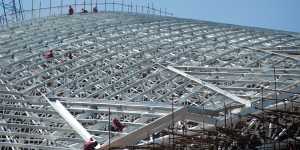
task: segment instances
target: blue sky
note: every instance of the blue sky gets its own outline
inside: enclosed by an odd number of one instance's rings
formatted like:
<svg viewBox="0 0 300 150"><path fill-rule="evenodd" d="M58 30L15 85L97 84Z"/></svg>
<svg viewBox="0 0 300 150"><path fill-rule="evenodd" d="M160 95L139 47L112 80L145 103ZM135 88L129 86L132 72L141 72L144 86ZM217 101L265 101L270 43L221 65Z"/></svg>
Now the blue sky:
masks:
<svg viewBox="0 0 300 150"><path fill-rule="evenodd" d="M153 1L155 8L167 8L167 10L175 14L175 16L186 18L219 22L242 25L260 27L283 30L296 32L300 32L300 0L150 0L150 6ZM31 0L22 0L24 5L31 8ZM146 5L148 0L133 0L134 3L143 3ZM41 5L49 5L49 0L41 0L43 4ZM53 5L57 4L60 5L60 0L52 0ZM35 6L33 7L38 7L40 0L34 0ZM65 4L67 3L73 3L75 0L64 0ZM123 0L125 2L130 3L132 0ZM85 0L76 0L78 2L82 2ZM104 0L97 0L98 2L104 2ZM116 2L121 2L122 0L114 0ZM112 2L113 0L107 0L107 2ZM85 1L90 2L91 0L87 0ZM95 0L92 0L95 4Z"/></svg>
<svg viewBox="0 0 300 150"><path fill-rule="evenodd" d="M176 16L187 18L192 18L196 19L220 22L250 26L255 26L289 31L300 32L300 0L153 0L154 4L159 4L163 7L167 7L171 12L174 12Z"/></svg>

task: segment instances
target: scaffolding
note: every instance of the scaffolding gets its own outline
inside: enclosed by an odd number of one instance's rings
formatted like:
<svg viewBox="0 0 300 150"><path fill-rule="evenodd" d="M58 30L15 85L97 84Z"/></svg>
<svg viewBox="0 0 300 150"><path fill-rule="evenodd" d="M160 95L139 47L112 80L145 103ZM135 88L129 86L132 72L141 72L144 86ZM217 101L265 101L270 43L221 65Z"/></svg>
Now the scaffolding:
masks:
<svg viewBox="0 0 300 150"><path fill-rule="evenodd" d="M173 16L173 13L171 13L166 9L158 8L154 7L154 3L147 0L143 0L139 2L131 0L70 0L46 0L48 1L41 0L2 0L2 3L0 3L2 10L2 12L0 8L0 30L2 23L2 28L17 23L23 23L24 21L33 20L37 18L42 18L54 16L63 16L68 14L68 9L71 5L74 9L74 13L79 14L83 9L89 12L93 12L94 7L101 12L117 12L121 13L123 12L135 14L153 15L166 16ZM26 5L23 9L23 1Z"/></svg>
<svg viewBox="0 0 300 150"><path fill-rule="evenodd" d="M0 5L0 6L2 10L0 18L0 24L7 24L11 22L18 22L23 20L24 18L23 14L22 1L20 0L1 0Z"/></svg>

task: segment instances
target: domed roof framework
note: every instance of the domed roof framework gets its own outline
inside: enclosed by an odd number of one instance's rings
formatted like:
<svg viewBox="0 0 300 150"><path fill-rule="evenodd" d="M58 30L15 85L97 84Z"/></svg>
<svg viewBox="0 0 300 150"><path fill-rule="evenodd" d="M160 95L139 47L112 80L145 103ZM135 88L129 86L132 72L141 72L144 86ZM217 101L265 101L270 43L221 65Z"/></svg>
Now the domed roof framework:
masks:
<svg viewBox="0 0 300 150"><path fill-rule="evenodd" d="M1 31L0 39L1 89L0 124L1 144L15 149L20 148L49 149L75 149L82 145L83 141L41 96L41 92L51 100L59 100L78 121L102 144L107 144L108 136L108 117L118 118L127 126L123 132L112 132L112 146L134 145L153 134L161 131L177 121L188 120L202 125L203 121L206 125L224 122L224 106L231 108L234 113L244 115L255 112L254 107L260 105L261 96L268 98L276 95L283 99L291 97L274 91L284 91L299 90L300 69L299 57L271 51L299 47L300 41L298 34L280 31L276 31L170 17L166 17L120 13L101 13L95 14L53 17L45 19L40 19ZM43 54L50 49L54 50L54 57L50 59L43 58ZM268 102L265 107L275 103ZM263 96L261 90L264 90Z"/></svg>

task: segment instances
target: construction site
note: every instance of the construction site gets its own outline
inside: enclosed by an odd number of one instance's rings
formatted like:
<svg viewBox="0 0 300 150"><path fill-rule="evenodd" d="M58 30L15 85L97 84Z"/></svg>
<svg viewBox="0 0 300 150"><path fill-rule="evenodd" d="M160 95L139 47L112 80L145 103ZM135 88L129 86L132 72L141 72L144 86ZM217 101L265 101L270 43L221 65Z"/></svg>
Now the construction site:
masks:
<svg viewBox="0 0 300 150"><path fill-rule="evenodd" d="M41 0L31 1L32 6L29 10L24 8L21 0L2 0L0 6L0 138L0 150L106 150L110 149L149 150L300 150L300 33L291 32L189 19L178 18L163 8L156 8L149 2L144 5L138 5L128 1L97 0L89 0L79 3L60 0L59 6L50 5L44 8Z"/></svg>

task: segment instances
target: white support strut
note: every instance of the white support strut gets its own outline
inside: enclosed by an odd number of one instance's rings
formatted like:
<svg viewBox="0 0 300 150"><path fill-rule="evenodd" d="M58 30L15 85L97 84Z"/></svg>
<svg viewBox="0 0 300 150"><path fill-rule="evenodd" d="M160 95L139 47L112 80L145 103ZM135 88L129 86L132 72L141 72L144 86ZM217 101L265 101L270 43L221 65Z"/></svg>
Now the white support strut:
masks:
<svg viewBox="0 0 300 150"><path fill-rule="evenodd" d="M63 106L59 100L52 101L47 98L43 93L42 96L52 107L71 127L74 131L80 135L84 140L85 141L91 140L89 139L92 138L92 135L81 125L67 109ZM100 148L100 146L99 144L95 147Z"/></svg>
<svg viewBox="0 0 300 150"><path fill-rule="evenodd" d="M85 141L90 139L92 136L73 116L58 100L52 101L47 98L43 93L42 96L52 107L67 123L71 126L73 130L77 132Z"/></svg>
<svg viewBox="0 0 300 150"><path fill-rule="evenodd" d="M187 78L198 83L203 86L208 88L218 93L235 101L243 104L247 107L249 107L251 106L251 102L247 100L241 98L222 89L212 84L205 82L190 75L171 66L168 66L167 69L182 76Z"/></svg>

